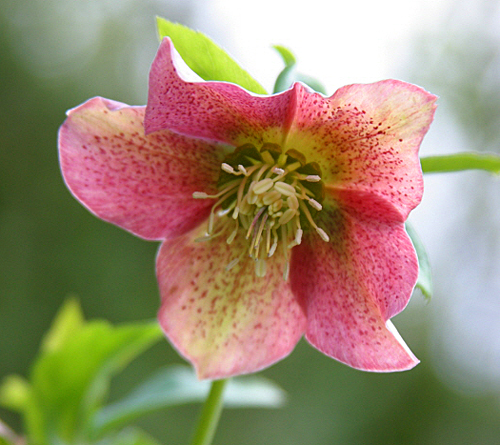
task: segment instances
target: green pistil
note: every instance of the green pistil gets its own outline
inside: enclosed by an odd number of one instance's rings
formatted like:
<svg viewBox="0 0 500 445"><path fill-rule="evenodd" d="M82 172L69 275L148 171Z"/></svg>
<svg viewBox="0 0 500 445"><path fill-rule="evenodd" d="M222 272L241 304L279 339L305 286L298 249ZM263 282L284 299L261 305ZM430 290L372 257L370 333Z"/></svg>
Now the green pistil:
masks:
<svg viewBox="0 0 500 445"><path fill-rule="evenodd" d="M266 273L266 259L273 256L281 242L285 260L284 279L288 278L288 250L301 243L303 230L314 229L325 242L329 241L329 235L314 222L314 217L322 208L323 188L319 166L314 163L306 164L304 156L294 149L282 154L280 147L275 144L264 144L259 152L253 145L246 144L227 157L221 165L221 173L218 186L220 191L215 195L208 195L202 192L194 192L193 197L197 199L218 199L211 209L206 235L196 241L208 241L227 232L228 225L233 227L226 241L230 245L239 233L244 233L248 243L248 255L255 260L255 274L262 278ZM229 270L240 261L241 256L232 260L225 269Z"/></svg>

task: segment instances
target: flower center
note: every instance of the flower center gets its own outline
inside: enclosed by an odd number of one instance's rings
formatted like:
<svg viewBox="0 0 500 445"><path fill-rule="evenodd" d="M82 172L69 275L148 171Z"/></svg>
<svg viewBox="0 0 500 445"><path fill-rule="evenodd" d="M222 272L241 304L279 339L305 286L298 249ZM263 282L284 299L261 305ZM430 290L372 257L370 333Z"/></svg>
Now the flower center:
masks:
<svg viewBox="0 0 500 445"><path fill-rule="evenodd" d="M238 235L243 235L248 241L248 255L255 260L255 274L262 278L266 272L266 258L272 257L278 248L282 248L285 260L284 279L288 279L288 250L301 243L303 231L312 228L327 243L329 238L325 231L314 222L314 216L322 209L323 189L320 167L315 163L306 163L305 158L301 153L293 149L283 153L278 144L264 143L259 152L252 144L246 144L238 148L224 160L221 166L221 173L218 184L220 192L212 196L202 192L195 192L192 197L197 199L218 198L211 210L206 235L196 241L207 241L228 232L227 226L233 227L226 241L230 245ZM226 265L226 271L235 266L244 253Z"/></svg>

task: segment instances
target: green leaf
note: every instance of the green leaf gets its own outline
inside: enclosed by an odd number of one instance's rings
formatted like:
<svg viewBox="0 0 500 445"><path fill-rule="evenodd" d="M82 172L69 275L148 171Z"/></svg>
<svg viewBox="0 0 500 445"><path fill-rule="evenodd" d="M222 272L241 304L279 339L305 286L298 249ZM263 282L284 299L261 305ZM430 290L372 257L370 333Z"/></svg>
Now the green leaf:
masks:
<svg viewBox="0 0 500 445"><path fill-rule="evenodd" d="M150 436L139 429L130 427L125 429L119 433L108 436L95 444L97 445L160 445L157 441Z"/></svg>
<svg viewBox="0 0 500 445"><path fill-rule="evenodd" d="M284 69L280 73L277 78L273 89L273 93L278 93L289 89L292 84L296 81L296 77L297 73L295 67L296 63L296 59L292 52L288 48L278 45L272 46L279 54L282 58L285 65Z"/></svg>
<svg viewBox="0 0 500 445"><path fill-rule="evenodd" d="M230 82L239 85L249 91L259 94L267 94L266 90L246 71L220 47L204 34L177 23L174 23L162 18L157 17L157 23L159 38L170 37L176 49L189 67L204 80L209 81L221 81Z"/></svg>
<svg viewBox="0 0 500 445"><path fill-rule="evenodd" d="M28 403L30 395L30 385L24 378L18 375L9 375L4 378L0 386L0 405L11 410L21 413L24 411Z"/></svg>
<svg viewBox="0 0 500 445"><path fill-rule="evenodd" d="M281 71L276 80L273 90L273 94L288 90L293 84L297 79L297 73L294 65L290 66L287 66Z"/></svg>
<svg viewBox="0 0 500 445"><path fill-rule="evenodd" d="M491 173L500 174L500 156L493 154L486 154L470 152L465 153L460 153L448 155L424 157L420 159L423 172L425 173L452 172L475 169L484 170Z"/></svg>
<svg viewBox="0 0 500 445"><path fill-rule="evenodd" d="M192 370L184 366L172 366L161 370L137 387L126 397L102 409L96 413L92 426L94 437L98 437L108 431L129 423L142 415L164 408L182 404L204 401L210 389L210 381L199 381ZM229 381L224 394L224 402L226 407L257 407L276 408L282 406L285 400L285 393L277 386L268 380L258 376L248 376L233 379Z"/></svg>
<svg viewBox="0 0 500 445"><path fill-rule="evenodd" d="M286 67L292 66L296 64L296 59L293 53L287 48L283 46L279 45L274 45L273 47L280 55L281 56Z"/></svg>
<svg viewBox="0 0 500 445"><path fill-rule="evenodd" d="M40 355L34 364L30 380L31 388L29 400L25 409L27 434L30 442L39 445L51 445L59 441L66 442L76 442L85 436L85 430L93 413L102 403L107 394L111 377L138 355L162 337L161 331L156 322L136 323L114 327L105 321L84 322L77 303L70 301L64 305L43 342ZM72 319L78 325L72 330L69 324Z"/></svg>
<svg viewBox="0 0 500 445"><path fill-rule="evenodd" d="M422 242L413 227L407 222L406 227L407 232L411 239L415 248L417 254L419 266L419 272L416 287L420 289L422 293L427 300L431 300L433 293L433 288L431 268L427 253Z"/></svg>
<svg viewBox="0 0 500 445"><path fill-rule="evenodd" d="M279 408L284 406L286 401L286 395L285 391L272 381L263 377L255 375L250 375L233 378L228 383L224 393L224 406L228 408Z"/></svg>
<svg viewBox="0 0 500 445"><path fill-rule="evenodd" d="M20 376L13 375L7 377L2 383L0 390L0 403L4 406L25 415L25 419L27 426L27 434L33 436L44 437L44 408L37 401L32 389L32 385ZM56 316L49 330L42 340L40 348L40 356L37 361L43 360L45 355L53 352L61 348L64 343L83 327L84 321L80 306L76 298L70 297L63 305Z"/></svg>
<svg viewBox="0 0 500 445"><path fill-rule="evenodd" d="M42 342L41 349L48 352L57 350L74 334L84 326L84 317L79 303L76 297L70 297L65 302L53 321L50 329L46 334Z"/></svg>
<svg viewBox="0 0 500 445"><path fill-rule="evenodd" d="M301 82L307 85L315 91L326 94L325 89L321 83L315 79L301 73L296 70L296 59L292 52L287 48L279 45L272 46L281 56L285 65L284 69L280 73L277 78L273 89L273 93L278 93L288 89L296 82Z"/></svg>
<svg viewBox="0 0 500 445"><path fill-rule="evenodd" d="M298 73L297 78L296 80L305 84L311 88L315 91L321 93L325 95L327 94L326 91L325 87L316 79L310 76L305 75L300 73Z"/></svg>

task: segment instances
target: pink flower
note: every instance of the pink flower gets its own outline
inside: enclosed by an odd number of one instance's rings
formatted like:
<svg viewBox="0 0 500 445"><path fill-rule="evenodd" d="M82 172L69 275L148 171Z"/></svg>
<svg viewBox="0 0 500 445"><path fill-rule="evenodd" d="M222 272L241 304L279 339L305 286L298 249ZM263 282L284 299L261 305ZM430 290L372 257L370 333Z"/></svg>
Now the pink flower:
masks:
<svg viewBox="0 0 500 445"><path fill-rule="evenodd" d="M421 201L423 185L417 150L433 118L436 97L415 86L395 80L343 87L330 97L311 92L299 82L283 93L258 97L231 83L201 81L183 62L168 39L164 40L151 68L148 108L131 106L96 97L70 111L59 133L60 160L64 177L75 197L97 216L146 239L163 241L157 256L157 274L162 300L158 318L166 335L181 354L194 364L200 378L219 378L261 370L289 354L303 334L318 350L352 367L370 371L393 371L409 369L418 363L389 320L406 306L417 278L418 266L414 249L403 227L409 212Z"/></svg>

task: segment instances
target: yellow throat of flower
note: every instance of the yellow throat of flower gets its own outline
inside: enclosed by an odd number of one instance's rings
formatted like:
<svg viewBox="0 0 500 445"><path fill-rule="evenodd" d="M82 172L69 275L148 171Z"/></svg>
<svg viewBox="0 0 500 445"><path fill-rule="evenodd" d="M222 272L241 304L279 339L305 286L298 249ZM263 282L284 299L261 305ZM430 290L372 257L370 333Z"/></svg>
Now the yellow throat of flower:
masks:
<svg viewBox="0 0 500 445"><path fill-rule="evenodd" d="M206 235L196 241L207 241L229 232L227 226L234 227L225 241L230 245L238 235L243 236L248 240L248 255L255 260L255 274L262 278L266 273L266 259L272 257L278 248L282 248L285 260L284 279L288 279L288 250L301 243L303 231L313 229L326 242L330 241L327 233L314 222L314 216L322 210L323 189L320 167L315 163L305 163L305 157L293 148L284 154L278 144L264 143L259 152L252 144L246 144L238 148L224 160L221 166L221 173L218 184L219 192L213 196L202 192L194 192L193 199L217 199L211 210ZM244 254L244 252L225 267L227 271L236 265Z"/></svg>

